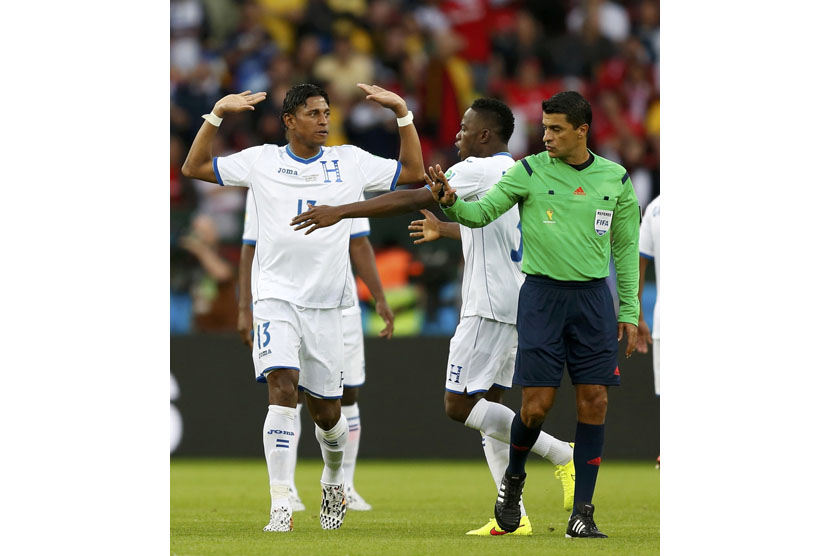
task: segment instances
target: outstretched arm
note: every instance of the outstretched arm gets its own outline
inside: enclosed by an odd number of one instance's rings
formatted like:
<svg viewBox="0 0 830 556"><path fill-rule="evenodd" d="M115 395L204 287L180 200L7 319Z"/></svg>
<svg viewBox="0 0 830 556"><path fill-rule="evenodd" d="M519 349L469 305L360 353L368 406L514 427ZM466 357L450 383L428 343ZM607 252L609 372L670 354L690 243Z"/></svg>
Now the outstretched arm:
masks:
<svg viewBox="0 0 830 556"><path fill-rule="evenodd" d="M425 216L425 219L412 221L407 229L411 230L410 237L419 238L414 241L415 245L436 240L442 237L459 240L461 240L460 225L455 222L445 222L438 219L431 211L423 210L419 211Z"/></svg>
<svg viewBox="0 0 830 556"><path fill-rule="evenodd" d="M374 252L367 236L362 236L350 239L350 254L353 267L356 273L366 284L375 301L375 310L386 324L385 328L378 334L382 337L391 338L394 330L394 316L386 300L376 266Z"/></svg>
<svg viewBox="0 0 830 556"><path fill-rule="evenodd" d="M297 231L312 226L305 232L308 234L319 228L327 227L335 224L345 218L393 216L414 211L434 205L433 199L429 189L425 187L413 190L398 190L380 195L372 199L338 206L317 205L309 207L307 211L293 218L291 224Z"/></svg>
<svg viewBox="0 0 830 556"><path fill-rule="evenodd" d="M218 183L213 170L212 142L219 127L206 120L202 125L197 134L189 151L182 168L182 172L184 176L214 183ZM212 114L220 118L228 114L254 110L254 106L266 98L266 92L251 93L251 91L246 91L242 93L227 95L218 101L213 108Z"/></svg>
<svg viewBox="0 0 830 556"><path fill-rule="evenodd" d="M424 166L419 138L413 122L409 124L399 128L401 142L399 158L401 165L401 172L398 178L398 182L403 184L420 182L424 171ZM367 94L366 99L374 101L383 106L392 110L398 118L406 117L409 112L405 101L399 95L375 85L367 85L362 83L357 86Z"/></svg>

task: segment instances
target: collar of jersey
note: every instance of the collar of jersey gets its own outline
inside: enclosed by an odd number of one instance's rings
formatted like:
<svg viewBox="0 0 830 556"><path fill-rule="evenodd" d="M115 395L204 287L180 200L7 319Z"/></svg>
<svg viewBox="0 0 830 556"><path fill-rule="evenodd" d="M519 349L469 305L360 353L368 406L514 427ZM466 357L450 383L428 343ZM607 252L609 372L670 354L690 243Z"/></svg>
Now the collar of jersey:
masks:
<svg viewBox="0 0 830 556"><path fill-rule="evenodd" d="M512 155L508 152L498 152L500 153L496 153L493 155L492 156L502 155L507 156L512 158Z"/></svg>
<svg viewBox="0 0 830 556"><path fill-rule="evenodd" d="M318 159L322 156L323 152L323 148L321 147L319 153L309 158L302 158L294 154L290 147L290 145L286 145L286 151L289 156L294 160L304 164L308 164Z"/></svg>

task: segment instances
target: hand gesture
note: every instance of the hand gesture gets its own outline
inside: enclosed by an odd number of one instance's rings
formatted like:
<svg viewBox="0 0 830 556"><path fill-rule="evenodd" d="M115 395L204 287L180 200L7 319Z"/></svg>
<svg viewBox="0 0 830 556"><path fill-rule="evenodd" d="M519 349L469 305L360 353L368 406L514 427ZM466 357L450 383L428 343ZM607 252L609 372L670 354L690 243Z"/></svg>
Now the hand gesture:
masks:
<svg viewBox="0 0 830 556"><path fill-rule="evenodd" d="M337 207L322 205L313 205L308 202L308 210L296 216L292 219L290 225L295 226L294 230L297 231L312 226L304 233L307 235L317 229L331 226L339 222L342 218L338 213Z"/></svg>
<svg viewBox="0 0 830 556"><path fill-rule="evenodd" d="M375 303L375 312L383 319L386 324L385 328L379 333L379 336L388 339L392 337L394 329L394 316L386 300L383 299Z"/></svg>
<svg viewBox="0 0 830 556"><path fill-rule="evenodd" d="M653 343L651 334L647 323L641 318L638 325L638 334L636 346L636 352L644 354L648 352L648 345Z"/></svg>
<svg viewBox="0 0 830 556"><path fill-rule="evenodd" d="M622 339L624 331L627 336L626 357L628 359L635 349L636 343L638 339L638 329L634 324L620 322L618 325L618 342Z"/></svg>
<svg viewBox="0 0 830 556"><path fill-rule="evenodd" d="M435 201L444 206L451 206L455 203L457 198L456 194L456 190L450 187L449 183L439 164L434 167L430 166L427 173L424 174L424 179L429 186Z"/></svg>
<svg viewBox="0 0 830 556"><path fill-rule="evenodd" d="M222 117L227 114L255 110L254 106L266 98L267 92L253 93L249 90L241 93L228 95L219 100L214 106L213 111L217 116Z"/></svg>
<svg viewBox="0 0 830 556"><path fill-rule="evenodd" d="M440 238L439 224L440 220L430 211L423 209L419 211L425 216L425 220L416 220L411 222L408 229L414 231L408 235L411 237L421 238L414 241L414 244L419 244L436 240Z"/></svg>
<svg viewBox="0 0 830 556"><path fill-rule="evenodd" d="M361 83L356 85L367 94L366 100L371 100L376 102L382 106L390 109L394 111L397 117L401 118L408 114L407 106L403 98L394 93L376 85L368 85Z"/></svg>
<svg viewBox="0 0 830 556"><path fill-rule="evenodd" d="M237 330L244 344L248 346L249 349L253 350L253 321L251 308L240 308L238 313Z"/></svg>

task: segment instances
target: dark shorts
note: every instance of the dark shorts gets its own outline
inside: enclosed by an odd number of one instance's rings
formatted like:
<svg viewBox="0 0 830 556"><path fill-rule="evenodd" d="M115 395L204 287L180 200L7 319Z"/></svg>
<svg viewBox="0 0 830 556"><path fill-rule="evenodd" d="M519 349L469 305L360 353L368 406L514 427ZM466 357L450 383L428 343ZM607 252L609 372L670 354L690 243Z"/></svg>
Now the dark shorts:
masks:
<svg viewBox="0 0 830 556"><path fill-rule="evenodd" d="M612 297L604 279L581 282L559 281L535 275L528 275L520 291L517 320L518 346L513 383L522 386L560 387L566 362L572 384L620 385L620 379L617 363L618 346L617 337L617 322Z"/></svg>

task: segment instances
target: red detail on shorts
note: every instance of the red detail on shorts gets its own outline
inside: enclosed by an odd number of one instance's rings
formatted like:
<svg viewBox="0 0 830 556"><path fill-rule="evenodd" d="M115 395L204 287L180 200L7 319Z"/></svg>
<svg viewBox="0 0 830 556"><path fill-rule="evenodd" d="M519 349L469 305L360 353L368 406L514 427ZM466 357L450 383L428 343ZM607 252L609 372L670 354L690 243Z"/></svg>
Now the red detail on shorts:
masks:
<svg viewBox="0 0 830 556"><path fill-rule="evenodd" d="M522 451L526 451L530 449L532 447L528 447L518 446L516 445L511 443L511 447L517 450Z"/></svg>
<svg viewBox="0 0 830 556"><path fill-rule="evenodd" d="M614 372L614 376L620 376L620 374L619 367L617 367Z"/></svg>
<svg viewBox="0 0 830 556"><path fill-rule="evenodd" d="M587 464L599 466L601 462L601 457L597 457L586 462Z"/></svg>
<svg viewBox="0 0 830 556"><path fill-rule="evenodd" d="M497 531L495 527L490 530L490 535L496 536L501 535L507 534L507 531Z"/></svg>

